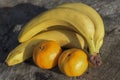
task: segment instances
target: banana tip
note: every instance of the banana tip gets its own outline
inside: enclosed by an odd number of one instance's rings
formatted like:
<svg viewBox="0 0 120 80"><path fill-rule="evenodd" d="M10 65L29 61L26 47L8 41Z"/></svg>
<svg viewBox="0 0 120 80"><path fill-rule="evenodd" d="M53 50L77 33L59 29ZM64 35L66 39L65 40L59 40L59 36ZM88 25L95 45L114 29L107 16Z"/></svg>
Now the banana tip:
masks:
<svg viewBox="0 0 120 80"><path fill-rule="evenodd" d="M8 66L12 66L16 64L15 63L5 60L5 64Z"/></svg>

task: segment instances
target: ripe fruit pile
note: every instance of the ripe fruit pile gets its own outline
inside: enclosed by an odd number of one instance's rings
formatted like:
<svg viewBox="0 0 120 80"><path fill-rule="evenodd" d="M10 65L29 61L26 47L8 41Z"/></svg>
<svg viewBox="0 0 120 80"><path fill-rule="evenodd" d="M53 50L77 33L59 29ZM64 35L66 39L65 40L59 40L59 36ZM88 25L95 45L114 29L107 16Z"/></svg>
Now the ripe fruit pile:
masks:
<svg viewBox="0 0 120 80"><path fill-rule="evenodd" d="M68 76L79 76L83 74L87 69L88 67L88 63L87 56L84 51L79 49L75 48L68 49L62 52L62 50L59 44L55 41L49 40L45 40L47 41L43 41L36 45L35 49L33 51L33 60L37 66L43 69L51 69L57 65L58 63L58 66L61 72L65 73Z"/></svg>
<svg viewBox="0 0 120 80"><path fill-rule="evenodd" d="M102 19L98 13L91 7L85 4L81 3L66 3L60 5L55 8L49 10L39 15L26 24L22 30L21 31L18 37L18 41L22 44L19 45L14 49L10 52L5 62L10 66L13 65L15 65L24 61L32 56L34 48L38 43L40 43L45 40L52 40L57 42L61 47L72 48L76 48L83 49L87 51L88 49L88 56L91 63L92 64L95 66L99 66L101 64L101 60L99 55L98 57L99 51L103 43L104 33L104 25ZM66 60L66 62L58 62L60 63L60 66L65 66L67 67L69 63L70 62ZM61 70L65 73L69 75L71 75L69 72L69 70L67 70L68 72L62 67ZM73 61L71 60L74 64L79 64L79 62L74 63L75 58ZM68 63L65 65L63 65L63 64L67 62ZM60 59L61 60L61 61L64 59ZM78 69L76 68L75 68L76 70ZM39 51L38 52L39 54Z"/></svg>

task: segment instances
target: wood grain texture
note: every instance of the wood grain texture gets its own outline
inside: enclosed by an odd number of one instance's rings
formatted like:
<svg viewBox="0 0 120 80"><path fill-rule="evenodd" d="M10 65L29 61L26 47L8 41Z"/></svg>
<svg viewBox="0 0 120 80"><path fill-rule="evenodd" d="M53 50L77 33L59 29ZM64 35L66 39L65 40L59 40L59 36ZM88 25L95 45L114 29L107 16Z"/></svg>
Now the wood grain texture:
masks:
<svg viewBox="0 0 120 80"><path fill-rule="evenodd" d="M13 0L0 0L0 80L120 80L120 4L119 6L120 0ZM58 67L53 68L55 69L49 70L44 70L37 67L36 66L33 62L32 59L30 59L22 63L15 66L9 67L4 63L4 61L10 50L11 50L19 44L17 40L17 38L18 34L25 23L26 23L35 16L45 11L46 10L56 6L57 5L64 3L65 2L83 2L93 7L99 12L103 19L105 24L105 34L104 43L100 51L102 57L103 63L103 65L98 68L93 68L89 67L88 71L83 75L81 77L77 77L71 78L66 76L59 71Z"/></svg>

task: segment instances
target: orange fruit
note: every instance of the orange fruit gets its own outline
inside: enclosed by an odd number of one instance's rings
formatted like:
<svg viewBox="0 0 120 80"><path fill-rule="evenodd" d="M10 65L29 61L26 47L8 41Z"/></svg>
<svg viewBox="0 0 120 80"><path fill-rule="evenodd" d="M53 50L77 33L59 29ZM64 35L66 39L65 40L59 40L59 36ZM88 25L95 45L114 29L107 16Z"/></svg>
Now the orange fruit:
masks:
<svg viewBox="0 0 120 80"><path fill-rule="evenodd" d="M87 69L88 67L88 63L87 56L85 52L79 49L73 48L71 49L65 50L60 56L58 62L58 66L61 72L62 72L68 76L74 77L75 76L79 76L83 74Z"/></svg>
<svg viewBox="0 0 120 80"><path fill-rule="evenodd" d="M45 69L50 69L56 66L58 62L58 58L60 54L62 49L61 48L59 44L55 41L49 40L45 41L44 41L40 43L34 48L33 55L33 60L38 67Z"/></svg>

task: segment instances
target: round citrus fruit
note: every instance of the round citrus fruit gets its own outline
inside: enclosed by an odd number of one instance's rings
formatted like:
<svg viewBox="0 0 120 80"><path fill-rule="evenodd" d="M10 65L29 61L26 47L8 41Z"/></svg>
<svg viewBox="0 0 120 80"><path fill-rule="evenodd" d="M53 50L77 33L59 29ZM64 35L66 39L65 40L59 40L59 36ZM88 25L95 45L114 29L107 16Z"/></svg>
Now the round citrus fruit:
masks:
<svg viewBox="0 0 120 80"><path fill-rule="evenodd" d="M45 41L44 41L38 44L35 48L33 52L33 60L38 67L45 69L50 69L56 66L58 62L58 58L60 54L62 49L61 48L59 44L55 41L49 40Z"/></svg>
<svg viewBox="0 0 120 80"><path fill-rule="evenodd" d="M87 70L88 66L88 62L86 53L82 50L73 48L71 49L65 50L60 56L58 62L59 69L62 71L60 72L62 72L68 76L72 76L70 77L75 76L80 76L81 75Z"/></svg>

